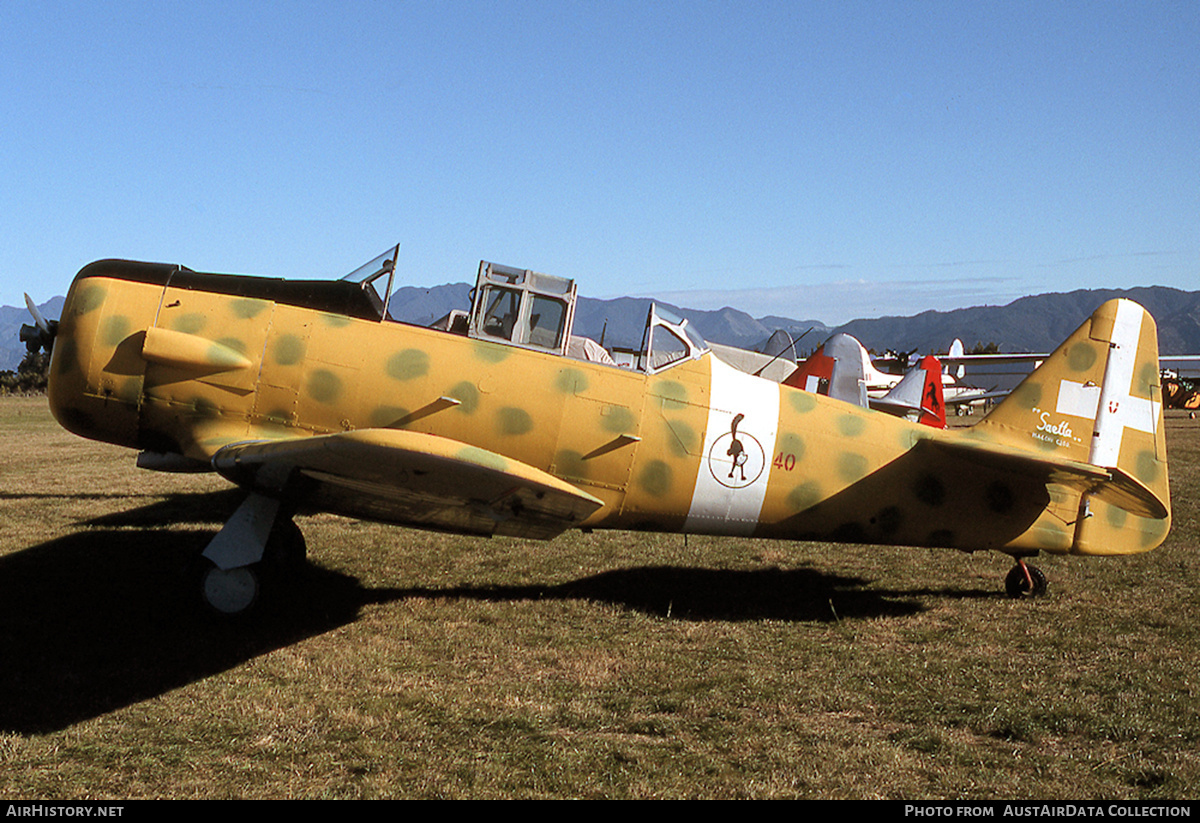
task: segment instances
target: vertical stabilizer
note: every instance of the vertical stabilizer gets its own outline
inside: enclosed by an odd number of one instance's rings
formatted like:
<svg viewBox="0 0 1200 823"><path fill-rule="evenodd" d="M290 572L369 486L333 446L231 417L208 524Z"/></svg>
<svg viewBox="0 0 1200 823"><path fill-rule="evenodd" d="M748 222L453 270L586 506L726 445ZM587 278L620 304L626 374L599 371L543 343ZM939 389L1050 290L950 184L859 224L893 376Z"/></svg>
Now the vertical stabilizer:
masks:
<svg viewBox="0 0 1200 823"><path fill-rule="evenodd" d="M789 376L782 383L806 391L822 394L866 408L868 404L868 399L864 364L869 364L869 357L859 341L850 335L839 333L832 336Z"/></svg>
<svg viewBox="0 0 1200 823"><path fill-rule="evenodd" d="M1139 304L1123 298L1105 303L1032 373L998 407L974 428L974 435L1105 468L1113 477L1139 484L1162 503L1166 518L1139 517L1112 503L1101 502L1090 494L1082 495L1072 551L1093 554L1124 553L1152 548L1164 538L1169 527L1170 509L1156 325L1149 313Z"/></svg>
<svg viewBox="0 0 1200 823"><path fill-rule="evenodd" d="M881 399L871 401L871 407L881 409L891 413L915 417L921 424L937 428L946 428L946 420L941 363L935 356L927 355L920 362L917 367L909 371L893 389Z"/></svg>

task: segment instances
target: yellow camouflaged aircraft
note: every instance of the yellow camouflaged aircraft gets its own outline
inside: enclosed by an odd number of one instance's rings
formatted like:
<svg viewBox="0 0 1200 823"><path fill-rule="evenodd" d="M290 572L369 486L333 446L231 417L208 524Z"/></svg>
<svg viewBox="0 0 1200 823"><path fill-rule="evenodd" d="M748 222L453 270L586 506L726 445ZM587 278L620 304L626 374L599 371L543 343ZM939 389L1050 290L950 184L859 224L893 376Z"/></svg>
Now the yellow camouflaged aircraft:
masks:
<svg viewBox="0 0 1200 823"><path fill-rule="evenodd" d="M238 615L254 605L275 564L304 554L304 542L291 516L306 509L466 534L550 539L568 528L644 530L1001 551L1018 559L1006 583L1012 596L1042 593L1046 578L1022 559L1040 551L1093 555L1135 553L1156 547L1169 531L1170 509L1155 324L1143 307L1124 299L1105 303L998 407L972 428L939 430L740 372L716 358L687 322L651 306L640 352L623 366L593 341L571 335L576 294L573 281L482 262L469 311L455 311L429 329L393 321L389 314L397 247L341 281L296 280L200 273L175 265L109 260L89 264L74 279L56 331L49 387L50 408L63 426L76 434L139 449L138 465L161 470L216 470L249 494L205 550L199 589L217 611Z"/></svg>

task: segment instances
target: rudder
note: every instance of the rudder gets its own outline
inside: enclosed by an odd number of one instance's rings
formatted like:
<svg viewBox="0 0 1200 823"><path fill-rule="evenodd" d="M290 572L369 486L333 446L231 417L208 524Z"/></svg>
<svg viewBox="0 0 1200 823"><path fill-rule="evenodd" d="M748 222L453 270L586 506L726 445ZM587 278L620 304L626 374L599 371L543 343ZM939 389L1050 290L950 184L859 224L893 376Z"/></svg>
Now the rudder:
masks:
<svg viewBox="0 0 1200 823"><path fill-rule="evenodd" d="M974 428L979 436L1097 466L1136 482L1160 502L1166 517L1140 517L1112 503L1100 501L1090 494L1082 494L1072 548L1073 552L1091 554L1120 554L1148 550L1162 542L1170 526L1170 506L1156 326L1150 314L1140 305L1125 298L1105 302L992 412Z"/></svg>

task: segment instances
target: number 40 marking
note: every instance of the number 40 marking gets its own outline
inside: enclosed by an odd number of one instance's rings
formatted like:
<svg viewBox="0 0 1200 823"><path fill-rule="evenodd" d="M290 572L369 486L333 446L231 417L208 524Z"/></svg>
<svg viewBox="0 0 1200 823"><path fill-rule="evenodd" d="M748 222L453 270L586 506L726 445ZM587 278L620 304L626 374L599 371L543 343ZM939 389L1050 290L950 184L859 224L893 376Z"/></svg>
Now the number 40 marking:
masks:
<svg viewBox="0 0 1200 823"><path fill-rule="evenodd" d="M796 459L794 454L785 454L781 452L776 457L773 462L774 467L791 472L795 467Z"/></svg>

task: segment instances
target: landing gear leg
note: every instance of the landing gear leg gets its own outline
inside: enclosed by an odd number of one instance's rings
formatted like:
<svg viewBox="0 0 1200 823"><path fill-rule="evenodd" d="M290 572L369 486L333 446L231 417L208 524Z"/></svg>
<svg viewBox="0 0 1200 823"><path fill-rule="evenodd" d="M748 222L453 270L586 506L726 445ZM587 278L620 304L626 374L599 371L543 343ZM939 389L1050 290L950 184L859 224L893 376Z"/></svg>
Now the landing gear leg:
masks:
<svg viewBox="0 0 1200 823"><path fill-rule="evenodd" d="M1005 583L1006 592L1010 598L1025 598L1042 597L1047 593L1048 585L1045 575L1038 567L1028 564L1021 558L1016 558L1016 564L1007 575Z"/></svg>
<svg viewBox="0 0 1200 823"><path fill-rule="evenodd" d="M264 581L270 583L303 565L306 549L303 535L290 517L280 514L280 501L252 492L206 548L200 558L199 585L203 602L212 610L223 616L239 616L250 612L260 601Z"/></svg>

